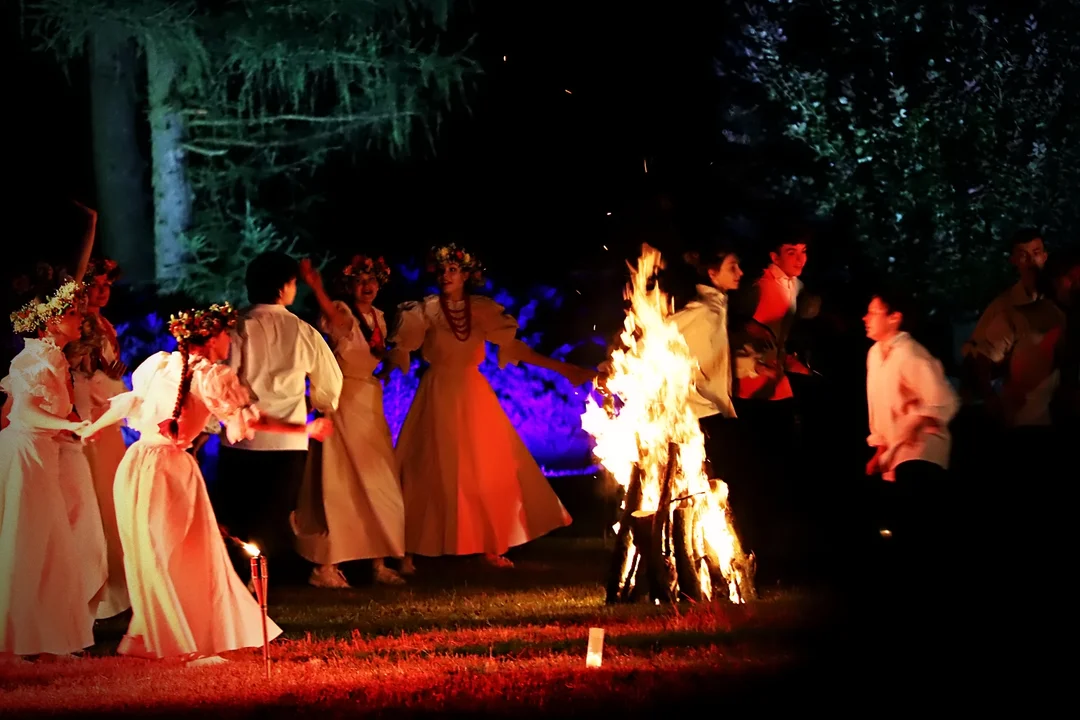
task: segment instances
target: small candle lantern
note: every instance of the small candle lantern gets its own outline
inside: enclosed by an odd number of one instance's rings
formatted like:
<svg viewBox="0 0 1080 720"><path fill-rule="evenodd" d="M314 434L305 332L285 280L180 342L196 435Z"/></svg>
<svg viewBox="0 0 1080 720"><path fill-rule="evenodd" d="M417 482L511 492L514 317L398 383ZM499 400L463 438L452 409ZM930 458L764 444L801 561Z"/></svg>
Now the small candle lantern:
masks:
<svg viewBox="0 0 1080 720"><path fill-rule="evenodd" d="M602 666L603 647L605 632L604 628L590 628L586 662L586 667L591 668L597 668Z"/></svg>
<svg viewBox="0 0 1080 720"><path fill-rule="evenodd" d="M251 578L261 610L262 620L263 644L266 679L270 679L270 669L267 603L268 579L267 559L256 545L249 543L244 543L243 547L250 556L251 568Z"/></svg>

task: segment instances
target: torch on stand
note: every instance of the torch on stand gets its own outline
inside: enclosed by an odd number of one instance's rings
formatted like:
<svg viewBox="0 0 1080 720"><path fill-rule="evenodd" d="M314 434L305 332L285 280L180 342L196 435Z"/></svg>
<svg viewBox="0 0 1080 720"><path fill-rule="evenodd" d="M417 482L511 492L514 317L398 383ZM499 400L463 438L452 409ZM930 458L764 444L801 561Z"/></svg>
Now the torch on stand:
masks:
<svg viewBox="0 0 1080 720"><path fill-rule="evenodd" d="M256 545L245 543L244 548L250 555L252 585L254 585L257 599L260 606L262 619L263 650L266 678L270 680L270 664L268 630L267 598L268 584L268 573L267 560Z"/></svg>

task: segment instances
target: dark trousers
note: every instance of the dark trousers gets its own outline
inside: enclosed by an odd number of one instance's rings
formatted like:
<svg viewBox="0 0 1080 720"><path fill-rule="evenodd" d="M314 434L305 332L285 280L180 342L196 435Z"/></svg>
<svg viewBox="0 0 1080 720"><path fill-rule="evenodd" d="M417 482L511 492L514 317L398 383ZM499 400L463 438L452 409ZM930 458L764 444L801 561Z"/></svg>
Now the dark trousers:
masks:
<svg viewBox="0 0 1080 720"><path fill-rule="evenodd" d="M801 573L802 554L806 547L806 505L801 497L807 480L803 476L801 445L797 426L795 399L776 401L736 401L737 428L728 450L734 457L734 472L730 485L731 505L746 551L756 554L759 588L780 581L794 581Z"/></svg>
<svg viewBox="0 0 1080 720"><path fill-rule="evenodd" d="M212 500L219 523L225 526L230 534L240 540L257 544L266 555L272 576L277 582L298 583L306 581L310 565L296 554L290 516L295 507L305 471L307 451L285 450L263 451L239 449L222 446L219 451L217 474ZM244 553L229 548L238 572L244 579L250 575L250 567Z"/></svg>

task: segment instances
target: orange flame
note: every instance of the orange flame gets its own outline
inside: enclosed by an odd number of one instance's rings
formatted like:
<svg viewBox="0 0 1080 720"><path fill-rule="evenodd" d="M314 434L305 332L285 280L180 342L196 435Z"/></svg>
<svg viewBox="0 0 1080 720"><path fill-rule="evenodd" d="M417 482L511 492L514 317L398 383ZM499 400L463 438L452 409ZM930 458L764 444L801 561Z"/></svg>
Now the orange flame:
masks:
<svg viewBox="0 0 1080 720"><path fill-rule="evenodd" d="M699 523L694 537L695 555L709 558L722 572L731 602L742 602L742 576L736 562L742 557L742 548L731 524L726 483L706 477L704 437L689 402L698 365L679 330L669 317L674 313L671 300L653 280L663 264L659 251L645 244L636 268L631 266L631 280L624 295L630 302L621 337L623 348L612 351L606 389L622 403L617 414L589 397L581 425L595 439L595 457L625 489L629 485L635 464L641 464L642 510L648 513L659 511L662 476L668 463L669 442L679 445L679 461L672 482L672 498L692 497L702 505L698 512ZM706 597L711 597L712 585L705 562L699 567L699 580ZM674 502L662 511L673 513Z"/></svg>

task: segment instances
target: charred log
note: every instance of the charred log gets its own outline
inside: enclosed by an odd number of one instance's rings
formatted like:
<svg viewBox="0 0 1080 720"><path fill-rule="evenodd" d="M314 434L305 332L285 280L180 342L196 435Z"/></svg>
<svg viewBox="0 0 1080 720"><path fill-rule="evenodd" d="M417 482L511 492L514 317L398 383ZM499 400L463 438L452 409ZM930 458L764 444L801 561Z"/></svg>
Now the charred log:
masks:
<svg viewBox="0 0 1080 720"><path fill-rule="evenodd" d="M616 538L607 587L607 604L626 600L623 590L632 582L640 561L635 545L635 519L633 514L640 509L642 501L641 468L635 465L630 482L624 497L624 506L619 522L619 528Z"/></svg>
<svg viewBox="0 0 1080 720"><path fill-rule="evenodd" d="M693 537L696 517L696 505L688 502L687 505L675 509L672 526L675 565L677 572L678 589L680 596L695 602L699 602L705 599L706 590L702 586L702 581L699 572L701 558L695 558Z"/></svg>
<svg viewBox="0 0 1080 720"><path fill-rule="evenodd" d="M652 536L648 554L650 599L655 602L672 602L676 596L677 574L673 554L671 538L672 515L671 510L672 484L679 461L679 446L675 443L668 443L668 459L661 483L658 509L652 519Z"/></svg>

